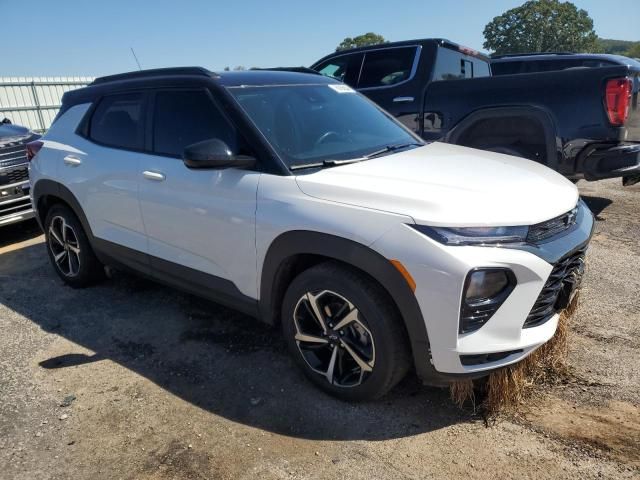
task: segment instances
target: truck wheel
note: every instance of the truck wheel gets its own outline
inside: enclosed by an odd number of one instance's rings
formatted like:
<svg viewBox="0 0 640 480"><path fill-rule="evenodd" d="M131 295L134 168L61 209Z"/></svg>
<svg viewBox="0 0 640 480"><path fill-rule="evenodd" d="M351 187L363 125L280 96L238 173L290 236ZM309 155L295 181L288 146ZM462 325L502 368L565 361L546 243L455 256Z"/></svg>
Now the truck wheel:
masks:
<svg viewBox="0 0 640 480"><path fill-rule="evenodd" d="M282 308L282 327L285 339L291 353L308 378L326 392L341 399L354 401L375 399L385 394L404 377L410 365L410 349L402 321L386 292L370 278L353 269L336 263L328 262L313 267L303 272L293 280L285 295Z"/></svg>
<svg viewBox="0 0 640 480"><path fill-rule="evenodd" d="M104 278L104 268L95 255L90 245L86 235L76 215L67 207L63 205L54 205L47 214L44 225L45 236L48 254L55 271L66 284L76 288L84 287L95 283Z"/></svg>

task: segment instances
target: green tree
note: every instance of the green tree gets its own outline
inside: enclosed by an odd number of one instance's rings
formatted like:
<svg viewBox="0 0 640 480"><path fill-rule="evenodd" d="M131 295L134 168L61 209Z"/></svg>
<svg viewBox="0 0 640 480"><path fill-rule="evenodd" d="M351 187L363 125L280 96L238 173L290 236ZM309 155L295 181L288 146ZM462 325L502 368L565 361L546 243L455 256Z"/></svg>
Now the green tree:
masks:
<svg viewBox="0 0 640 480"><path fill-rule="evenodd" d="M518 7L508 10L501 15L496 17L486 25L483 33L485 38L484 48L499 54L556 51L590 52L596 49L597 36L593 28L593 21L586 10L577 8L573 3L556 0L531 0Z"/></svg>
<svg viewBox="0 0 640 480"><path fill-rule="evenodd" d="M337 46L336 51L344 50L363 46L374 45L385 43L388 41L381 35L371 32L351 38L350 36L346 38Z"/></svg>
<svg viewBox="0 0 640 480"><path fill-rule="evenodd" d="M627 56L633 58L640 58L640 42L636 42L625 54Z"/></svg>

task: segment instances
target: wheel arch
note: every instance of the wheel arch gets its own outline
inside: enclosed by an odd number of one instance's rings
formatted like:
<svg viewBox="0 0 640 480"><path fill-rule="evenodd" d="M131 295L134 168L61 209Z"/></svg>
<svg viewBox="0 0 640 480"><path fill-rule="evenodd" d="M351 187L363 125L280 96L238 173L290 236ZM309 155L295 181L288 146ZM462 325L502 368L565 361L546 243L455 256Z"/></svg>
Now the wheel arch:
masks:
<svg viewBox="0 0 640 480"><path fill-rule="evenodd" d="M337 261L363 272L375 280L387 292L401 316L410 340L413 357L419 375L424 378L434 371L430 361L428 337L425 324L415 295L400 272L393 266L389 260L370 248L355 241L329 234L311 231L297 230L281 234L270 245L265 256L260 281L260 298L259 305L261 317L267 323L274 324L278 322L284 293L293 278L303 270L322 261Z"/></svg>
<svg viewBox="0 0 640 480"><path fill-rule="evenodd" d="M522 121L531 122L539 126L541 130L540 134L544 143L545 164L553 169L558 169L558 143L555 124L552 114L546 109L536 106L510 106L506 107L494 107L477 110L466 116L447 133L444 140L448 143L466 145L464 137L484 122L498 122L514 118ZM526 133L522 131L522 139L526 141L532 140Z"/></svg>
<svg viewBox="0 0 640 480"><path fill-rule="evenodd" d="M56 203L62 203L67 205L79 219L86 234L91 242L94 238L88 221L76 197L67 187L56 181L47 179L43 179L37 181L33 187L33 202L37 212L36 217L44 231L44 224L47 212L52 205Z"/></svg>

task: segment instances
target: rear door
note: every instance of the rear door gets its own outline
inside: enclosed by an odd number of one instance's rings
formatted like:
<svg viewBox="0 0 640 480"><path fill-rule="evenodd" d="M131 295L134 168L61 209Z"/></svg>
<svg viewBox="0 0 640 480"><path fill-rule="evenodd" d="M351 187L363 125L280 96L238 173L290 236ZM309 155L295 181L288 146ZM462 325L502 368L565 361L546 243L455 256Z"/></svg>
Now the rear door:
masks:
<svg viewBox="0 0 640 480"><path fill-rule="evenodd" d="M180 279L187 288L201 287L232 295L239 289L244 295L256 298L256 267L255 226L256 196L260 173L254 170L224 169L188 169L181 158L184 147L213 137L222 140L235 152L245 148L237 131L218 107L209 91L204 88L156 90L152 95L151 126L147 149L153 153L142 158L139 171L141 207L149 246L150 263L155 275L170 281Z"/></svg>
<svg viewBox="0 0 640 480"><path fill-rule="evenodd" d="M142 91L103 96L97 103L88 121L83 136L75 135L71 146L60 141L61 154L58 160L61 164L57 170L62 183L70 189L81 205L96 238L139 252L146 252L146 240L138 198L138 178L144 146L145 116L148 95ZM145 257L132 256L143 262Z"/></svg>
<svg viewBox="0 0 640 480"><path fill-rule="evenodd" d="M418 125L416 121L419 107L419 96L422 90L411 83L416 73L422 47L418 46L403 46L370 50L365 52L362 66L357 85L357 89L393 115L413 131L417 131Z"/></svg>
<svg viewBox="0 0 640 480"><path fill-rule="evenodd" d="M491 76L489 64L486 60L468 54L463 49L455 49L444 46L437 47L430 83L484 77ZM446 131L453 126L446 124L447 120L442 111L435 109L429 104L428 95L424 97L423 116L421 136L426 140L440 140ZM460 88L464 90L464 82L460 83Z"/></svg>

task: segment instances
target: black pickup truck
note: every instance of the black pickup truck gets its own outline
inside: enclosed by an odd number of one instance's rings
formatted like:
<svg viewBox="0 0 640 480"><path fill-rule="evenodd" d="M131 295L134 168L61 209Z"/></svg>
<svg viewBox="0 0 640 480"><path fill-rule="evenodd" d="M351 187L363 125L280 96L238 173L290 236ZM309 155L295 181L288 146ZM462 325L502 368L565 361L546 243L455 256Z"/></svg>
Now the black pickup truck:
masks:
<svg viewBox="0 0 640 480"><path fill-rule="evenodd" d="M594 68L581 68L545 72L492 76L489 57L444 39L425 39L390 43L335 52L314 63L311 68L319 73L337 78L369 97L426 140L435 140L519 156L543 163L573 180L581 179L592 180L621 177L626 185L640 181L640 111L638 107L640 68L632 65L613 64Z"/></svg>
<svg viewBox="0 0 640 480"><path fill-rule="evenodd" d="M25 127L13 125L6 119L0 122L0 227L32 218L34 214L29 197L29 185L27 151L27 143L41 137Z"/></svg>

